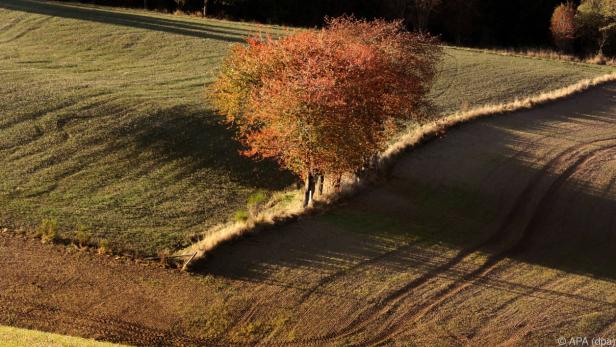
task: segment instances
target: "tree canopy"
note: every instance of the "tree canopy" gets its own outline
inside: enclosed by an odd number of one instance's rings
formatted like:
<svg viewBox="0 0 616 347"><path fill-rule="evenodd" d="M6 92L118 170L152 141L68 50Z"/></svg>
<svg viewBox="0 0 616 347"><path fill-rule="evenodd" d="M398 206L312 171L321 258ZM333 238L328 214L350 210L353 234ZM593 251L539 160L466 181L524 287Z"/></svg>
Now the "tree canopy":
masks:
<svg viewBox="0 0 616 347"><path fill-rule="evenodd" d="M575 22L576 10L572 2L564 3L556 7L552 16L550 29L556 46L562 50L568 50L572 49L572 45L576 37L576 27Z"/></svg>
<svg viewBox="0 0 616 347"><path fill-rule="evenodd" d="M246 147L245 155L260 158L274 158L284 167L291 170L304 179L311 180L316 175L338 176L361 169L377 153L383 149L391 135L403 121L418 119L428 104L425 97L431 86L442 50L429 36L407 32L401 21L388 22L383 20L369 21L344 17L328 20L325 29L300 31L277 40L253 37L244 45L235 46L225 63L218 79L211 88L212 102L228 122L238 128L238 138Z"/></svg>

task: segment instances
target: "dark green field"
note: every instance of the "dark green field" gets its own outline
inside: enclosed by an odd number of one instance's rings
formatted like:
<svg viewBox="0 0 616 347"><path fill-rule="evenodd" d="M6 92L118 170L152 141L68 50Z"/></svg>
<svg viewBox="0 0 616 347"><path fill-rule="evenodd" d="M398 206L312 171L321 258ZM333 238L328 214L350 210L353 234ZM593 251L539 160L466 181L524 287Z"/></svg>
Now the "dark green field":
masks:
<svg viewBox="0 0 616 347"><path fill-rule="evenodd" d="M232 140L233 130L219 124L219 118L208 108L203 89L215 78L217 69L230 46L257 32L284 34L284 28L159 14L134 10L111 9L62 3L19 0L3 0L0 4L0 172L0 226L15 230L31 231L45 218L57 219L62 237L72 238L81 225L94 242L106 239L114 250L147 255L166 249L175 250L190 243L192 237L216 224L231 219L236 211L245 207L247 197L258 190L277 191L293 185L296 180L288 174L280 171L271 163L255 163L238 155L239 144ZM604 67L496 55L448 48L443 66L432 96L442 113L486 103L496 103L563 86L608 72Z"/></svg>

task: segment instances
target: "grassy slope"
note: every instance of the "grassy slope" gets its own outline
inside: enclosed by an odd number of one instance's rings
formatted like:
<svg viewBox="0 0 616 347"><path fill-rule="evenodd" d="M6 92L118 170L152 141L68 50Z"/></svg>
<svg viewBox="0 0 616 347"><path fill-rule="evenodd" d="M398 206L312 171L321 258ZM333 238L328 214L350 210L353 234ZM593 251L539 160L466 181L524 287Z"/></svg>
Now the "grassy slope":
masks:
<svg viewBox="0 0 616 347"><path fill-rule="evenodd" d="M165 248L176 248L189 242L190 237L217 223L225 220L245 204L246 197L257 189L278 190L292 183L292 178L269 163L253 163L237 155L238 145L231 140L232 132L220 125L203 100L203 88L214 78L216 70L231 44L256 31L281 32L278 28L133 11L20 0L9 0L0 3L0 119L0 161L6 169L0 172L0 225L29 228L39 223L42 218L56 217L67 237L81 223L95 238L108 239L113 248L151 254ZM498 102L558 87L607 72L606 68L448 49L445 62L433 96L441 112L450 112L462 106Z"/></svg>
<svg viewBox="0 0 616 347"><path fill-rule="evenodd" d="M80 338L47 333L30 330L0 326L0 347L86 347L108 347L119 346L121 345L93 341Z"/></svg>
<svg viewBox="0 0 616 347"><path fill-rule="evenodd" d="M555 89L572 84L582 79L594 77L615 71L610 67L534 58L527 58L499 55L477 50L453 48L446 48L445 53L444 63L434 89L432 97L441 112L450 113L464 107L472 107L487 104L497 104Z"/></svg>

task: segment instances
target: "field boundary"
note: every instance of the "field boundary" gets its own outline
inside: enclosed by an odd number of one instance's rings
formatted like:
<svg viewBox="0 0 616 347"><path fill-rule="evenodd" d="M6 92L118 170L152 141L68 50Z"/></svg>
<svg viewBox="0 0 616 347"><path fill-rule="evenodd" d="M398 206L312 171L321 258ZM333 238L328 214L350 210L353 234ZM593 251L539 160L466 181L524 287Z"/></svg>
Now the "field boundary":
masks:
<svg viewBox="0 0 616 347"><path fill-rule="evenodd" d="M613 58L603 57L605 59L603 64L592 62L599 56L578 57L573 55L561 54L555 51L545 50L523 50L517 51L513 49L509 49L505 48L501 49L497 48L479 48L450 45L445 45L443 46L449 49L470 52L495 55L506 57L513 57L530 59L553 62L569 63L569 64L585 66L601 66L616 67L616 59Z"/></svg>
<svg viewBox="0 0 616 347"><path fill-rule="evenodd" d="M589 79L585 79L571 85L525 98L516 99L510 102L499 104L489 104L477 107L467 111L456 112L444 117L427 123L402 135L379 156L376 175L360 181L352 180L343 189L341 193L327 195L312 207L304 208L296 205L291 208L273 211L266 210L258 215L251 221L230 223L217 226L210 231L205 238L184 249L180 250L177 254L196 253L193 264L197 264L205 259L208 254L221 245L236 241L245 236L255 234L261 231L286 224L325 208L342 198L358 192L363 187L370 184L383 175L394 163L400 155L405 154L430 140L442 135L446 130L480 118L505 114L528 109L570 97L588 90L594 87L616 81L616 72Z"/></svg>

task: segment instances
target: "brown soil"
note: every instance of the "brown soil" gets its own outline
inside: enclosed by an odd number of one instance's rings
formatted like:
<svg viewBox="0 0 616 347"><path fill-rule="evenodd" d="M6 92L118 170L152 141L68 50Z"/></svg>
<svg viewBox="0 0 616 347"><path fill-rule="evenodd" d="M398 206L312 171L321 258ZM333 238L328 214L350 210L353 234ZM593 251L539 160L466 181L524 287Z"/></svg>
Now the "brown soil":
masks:
<svg viewBox="0 0 616 347"><path fill-rule="evenodd" d="M616 244L616 87L614 83L552 105L478 121L461 127L407 155L398 162L387 181L323 213L219 248L191 275L85 253L4 234L0 238L0 323L139 345L393 345L555 345L559 336L616 337L616 262L613 256Z"/></svg>

